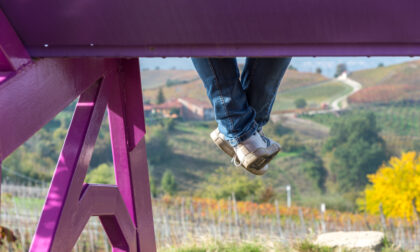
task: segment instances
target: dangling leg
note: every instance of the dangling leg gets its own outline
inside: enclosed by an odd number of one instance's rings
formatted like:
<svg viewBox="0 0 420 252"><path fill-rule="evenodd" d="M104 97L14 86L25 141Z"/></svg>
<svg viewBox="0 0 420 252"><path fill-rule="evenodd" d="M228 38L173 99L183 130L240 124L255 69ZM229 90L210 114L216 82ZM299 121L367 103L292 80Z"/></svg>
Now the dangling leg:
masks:
<svg viewBox="0 0 420 252"><path fill-rule="evenodd" d="M239 71L236 63L236 59L232 58L217 59L215 58L194 58L193 62L207 90L207 94L213 106L220 131L216 130L211 133L211 137L215 144L226 153L233 158L235 165L242 166L253 174L260 175L266 172L267 168L266 164L279 152L281 146L260 135L257 131L258 125L255 121L255 111L252 107L248 105L247 96L239 80ZM226 143L229 141L230 145Z"/></svg>
<svg viewBox="0 0 420 252"><path fill-rule="evenodd" d="M244 91L239 80L239 72L235 58L192 58L194 65L202 80L207 91L207 94L213 106L218 127L220 131L226 138L233 147L250 137L257 129L257 125L255 122L255 112L253 108L248 105L246 93Z"/></svg>
<svg viewBox="0 0 420 252"><path fill-rule="evenodd" d="M260 131L269 120L273 104L275 100L278 88L283 77L292 58L247 58L241 78L242 87L246 92L248 104L256 111L256 116L255 120L257 123Z"/></svg>

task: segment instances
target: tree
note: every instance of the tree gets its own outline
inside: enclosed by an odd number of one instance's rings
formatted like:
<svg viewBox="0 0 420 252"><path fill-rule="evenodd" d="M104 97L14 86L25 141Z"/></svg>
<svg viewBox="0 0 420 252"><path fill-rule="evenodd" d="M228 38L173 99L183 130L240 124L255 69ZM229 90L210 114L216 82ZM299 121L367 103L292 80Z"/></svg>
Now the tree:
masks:
<svg viewBox="0 0 420 252"><path fill-rule="evenodd" d="M96 168L90 171L88 174L86 179L88 183L108 184L114 184L115 182L114 174L112 165L105 163L103 163Z"/></svg>
<svg viewBox="0 0 420 252"><path fill-rule="evenodd" d="M161 104L165 102L166 101L162 88L159 88L156 100L157 100L157 104Z"/></svg>
<svg viewBox="0 0 420 252"><path fill-rule="evenodd" d="M288 68L290 70L298 71L298 69L292 65L289 65Z"/></svg>
<svg viewBox="0 0 420 252"><path fill-rule="evenodd" d="M386 159L386 154L385 143L379 134L379 129L376 124L376 119L374 113L363 113L345 118L341 121L333 124L331 128L330 135L324 147L326 151L333 152L333 157L331 162L331 166L341 190L342 191L361 190L368 182L366 175L375 173Z"/></svg>
<svg viewBox="0 0 420 252"><path fill-rule="evenodd" d="M336 70L335 77L337 77L341 75L342 73L347 71L347 65L345 63L341 63L336 66Z"/></svg>
<svg viewBox="0 0 420 252"><path fill-rule="evenodd" d="M378 68L383 67L384 67L384 62L383 64L382 62L378 64Z"/></svg>
<svg viewBox="0 0 420 252"><path fill-rule="evenodd" d="M305 108L307 105L307 103L305 99L303 98L299 98L295 100L294 103L297 109L298 108Z"/></svg>
<svg viewBox="0 0 420 252"><path fill-rule="evenodd" d="M322 74L322 69L319 67L316 68L316 73L318 74Z"/></svg>
<svg viewBox="0 0 420 252"><path fill-rule="evenodd" d="M171 79L167 79L166 84L167 87L169 87L177 84L177 82Z"/></svg>
<svg viewBox="0 0 420 252"><path fill-rule="evenodd" d="M161 183L161 187L164 192L170 195L174 195L177 189L177 185L176 183L174 174L169 170L166 170L163 175L162 178Z"/></svg>
<svg viewBox="0 0 420 252"><path fill-rule="evenodd" d="M373 214L379 213L380 204L382 206L383 212L386 216L393 217L405 217L411 220L417 216L414 216L415 212L419 213L420 207L420 188L419 184L420 180L420 155L416 155L416 152L408 152L402 154L401 158L395 157L391 158L388 165L384 165L374 174L368 176L369 180L372 184L367 187L364 192L364 197L358 200L359 208Z"/></svg>
<svg viewBox="0 0 420 252"><path fill-rule="evenodd" d="M324 166L322 159L316 155L316 153L311 149L307 148L303 154L302 153L302 157L305 161L302 165L303 170L306 175L307 175L309 180L313 182L315 186L319 188L321 192L325 192L325 184L328 174L328 173Z"/></svg>

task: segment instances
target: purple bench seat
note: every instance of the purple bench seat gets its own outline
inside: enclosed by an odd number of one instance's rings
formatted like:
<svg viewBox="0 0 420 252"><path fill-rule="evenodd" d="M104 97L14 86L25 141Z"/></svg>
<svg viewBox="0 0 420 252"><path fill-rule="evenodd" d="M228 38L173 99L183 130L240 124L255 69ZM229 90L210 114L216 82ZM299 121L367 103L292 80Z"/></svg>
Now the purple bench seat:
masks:
<svg viewBox="0 0 420 252"><path fill-rule="evenodd" d="M115 251L132 251L151 252L156 251L144 135L145 128L138 57L243 56L420 56L420 0L353 0L349 1L327 0L242 0L238 1L220 0L203 1L197 0L73 0L66 1L48 0L2 0L0 4L0 163L18 147L76 98L80 97L63 147L30 251L70 251L91 215L99 217ZM108 109L116 180L116 186L83 184L105 109Z"/></svg>

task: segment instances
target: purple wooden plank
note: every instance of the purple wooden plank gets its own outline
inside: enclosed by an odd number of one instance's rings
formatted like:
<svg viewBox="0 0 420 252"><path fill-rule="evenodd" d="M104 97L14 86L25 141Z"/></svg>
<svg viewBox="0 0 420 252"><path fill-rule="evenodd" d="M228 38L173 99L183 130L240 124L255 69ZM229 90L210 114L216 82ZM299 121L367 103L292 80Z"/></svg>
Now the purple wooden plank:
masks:
<svg viewBox="0 0 420 252"><path fill-rule="evenodd" d="M74 216L73 220L79 222L79 227L84 227L86 223L78 221L85 218L87 223L89 216L99 216L113 247L113 251L137 251L136 227L133 223L119 189L117 186L103 185L89 185L84 192L79 204L79 211Z"/></svg>
<svg viewBox="0 0 420 252"><path fill-rule="evenodd" d="M64 3L53 0L30 1L24 0L0 1L0 7L5 13L19 34L32 56L199 56L216 55L220 56L291 55L341 55L342 51L347 55L418 55L420 39L420 16L418 12L420 5L419 0L369 0L338 1L334 0L313 1L301 0L263 0L256 2L252 0L242 0L239 5L236 1L217 0L207 1L185 0L124 0L120 1L102 0L83 1L77 0Z"/></svg>
<svg viewBox="0 0 420 252"><path fill-rule="evenodd" d="M106 85L102 85L98 82L90 87L80 98L78 103L55 171L41 217L31 247L30 251L60 251L60 246L64 251L68 251L74 246L74 237L71 228L73 220L72 214L76 212L78 208L78 202L82 189L83 181L85 177L98 132L101 124L106 104Z"/></svg>
<svg viewBox="0 0 420 252"><path fill-rule="evenodd" d="M303 44L245 45L241 44L235 45L205 45L201 46L197 45L168 46L154 46L153 49L147 46L141 47L129 47L121 46L96 48L80 47L66 47L66 49L60 48L51 48L47 49L41 48L29 49L32 55L38 57L51 57L64 56L68 57L77 56L90 57L94 56L109 57L275 57L288 56L292 57L307 56L313 57L322 56L420 56L420 43L353 43L309 44Z"/></svg>
<svg viewBox="0 0 420 252"><path fill-rule="evenodd" d="M3 81L0 87L0 159L4 159L14 150L25 141L82 93L88 86L92 84L102 76L112 71L116 71L117 67L114 60L94 59L40 59L18 70L15 75Z"/></svg>
<svg viewBox="0 0 420 252"><path fill-rule="evenodd" d="M114 85L111 93L119 95L112 96L108 104L114 163L116 175L116 181L129 212L133 220L137 227L139 246L140 252L156 251L150 190L145 143L144 139L145 129L140 80L139 63L137 59L132 59L128 60L122 60L121 73L119 81L120 85Z"/></svg>
<svg viewBox="0 0 420 252"><path fill-rule="evenodd" d="M14 30L1 10L0 11L0 29L1 33L0 40L0 71L16 71L20 67L27 63L31 62L29 55L20 40L17 36Z"/></svg>

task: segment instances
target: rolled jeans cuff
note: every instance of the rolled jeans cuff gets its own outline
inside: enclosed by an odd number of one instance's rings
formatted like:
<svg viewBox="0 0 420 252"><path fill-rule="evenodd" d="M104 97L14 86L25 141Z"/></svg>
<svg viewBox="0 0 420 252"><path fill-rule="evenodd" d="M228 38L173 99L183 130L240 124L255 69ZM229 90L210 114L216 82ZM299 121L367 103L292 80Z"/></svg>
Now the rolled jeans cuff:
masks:
<svg viewBox="0 0 420 252"><path fill-rule="evenodd" d="M250 137L257 131L259 127L257 123L254 121L249 129L243 134L241 136L229 139L228 140L231 146L235 147L240 143L244 141Z"/></svg>

